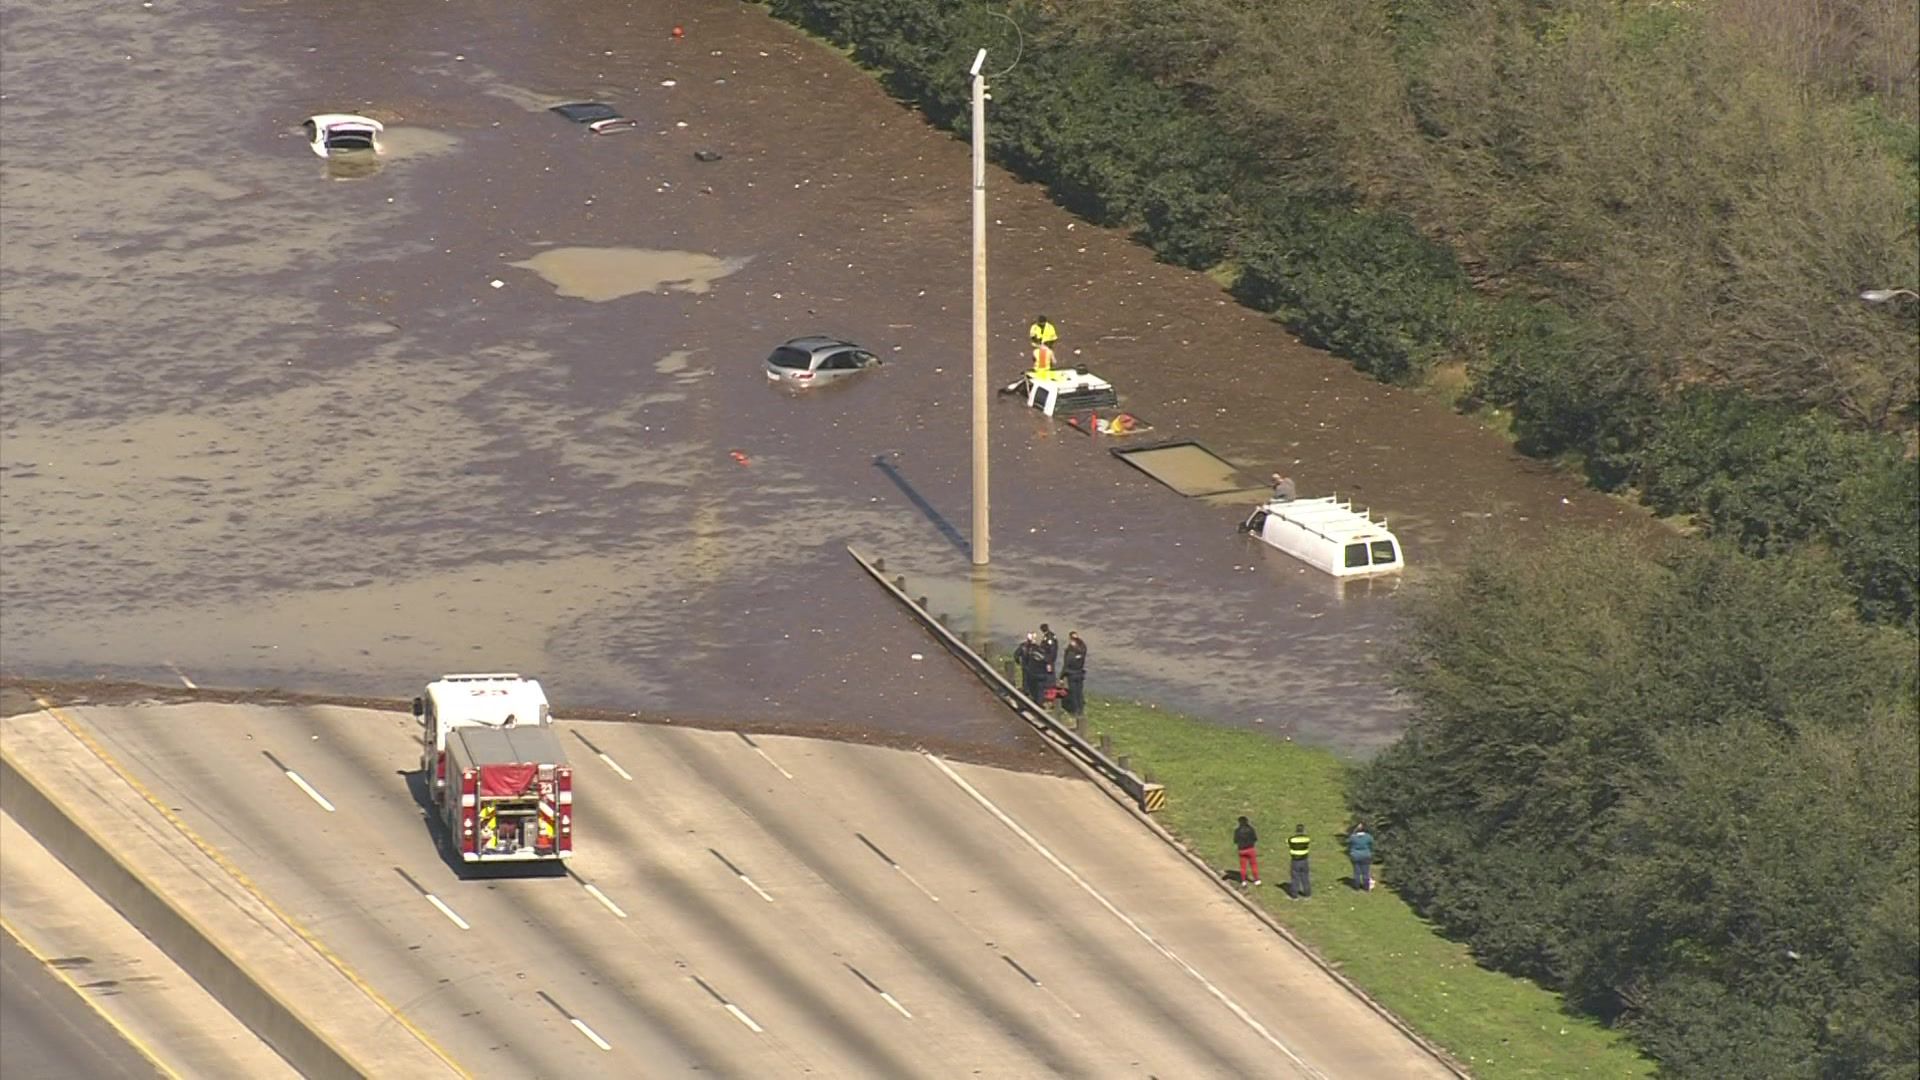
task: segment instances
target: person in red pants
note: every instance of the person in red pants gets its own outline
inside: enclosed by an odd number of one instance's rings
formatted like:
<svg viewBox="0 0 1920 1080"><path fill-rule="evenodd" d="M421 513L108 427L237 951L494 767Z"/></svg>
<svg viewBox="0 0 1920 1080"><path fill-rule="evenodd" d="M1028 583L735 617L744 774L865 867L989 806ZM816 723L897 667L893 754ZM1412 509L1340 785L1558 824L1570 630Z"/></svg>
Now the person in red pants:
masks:
<svg viewBox="0 0 1920 1080"><path fill-rule="evenodd" d="M1239 856L1239 870L1242 883L1257 886L1261 884L1257 859L1257 833L1246 816L1240 816L1233 837Z"/></svg>

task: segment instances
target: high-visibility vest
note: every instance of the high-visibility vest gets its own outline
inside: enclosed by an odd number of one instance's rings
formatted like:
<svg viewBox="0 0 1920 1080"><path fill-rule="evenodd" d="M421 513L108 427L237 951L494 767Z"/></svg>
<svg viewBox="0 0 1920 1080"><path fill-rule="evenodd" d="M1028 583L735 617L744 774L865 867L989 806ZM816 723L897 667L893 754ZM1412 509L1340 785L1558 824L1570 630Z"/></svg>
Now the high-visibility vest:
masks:
<svg viewBox="0 0 1920 1080"><path fill-rule="evenodd" d="M1288 850L1291 858L1304 858L1308 857L1310 845L1310 836L1297 834L1290 837L1288 841Z"/></svg>
<svg viewBox="0 0 1920 1080"><path fill-rule="evenodd" d="M1057 331L1050 322L1038 322L1030 325L1030 340L1039 345L1049 345L1058 339Z"/></svg>
<svg viewBox="0 0 1920 1080"><path fill-rule="evenodd" d="M1045 344L1037 345L1033 352L1034 362L1034 371L1049 372L1053 369L1054 357L1053 351Z"/></svg>

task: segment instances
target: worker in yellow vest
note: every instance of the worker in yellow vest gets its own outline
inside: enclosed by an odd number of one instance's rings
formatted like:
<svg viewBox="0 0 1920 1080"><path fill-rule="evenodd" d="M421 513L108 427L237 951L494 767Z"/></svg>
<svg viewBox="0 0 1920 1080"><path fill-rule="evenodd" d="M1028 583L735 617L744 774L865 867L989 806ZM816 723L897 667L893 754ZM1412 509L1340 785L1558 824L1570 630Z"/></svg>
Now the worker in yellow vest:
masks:
<svg viewBox="0 0 1920 1080"><path fill-rule="evenodd" d="M1058 338L1057 330L1044 314L1036 316L1029 330L1030 340L1033 345L1038 346L1044 345L1050 347L1055 344Z"/></svg>
<svg viewBox="0 0 1920 1080"><path fill-rule="evenodd" d="M1043 378L1049 375L1053 369L1055 359L1053 351L1047 344L1037 344L1033 350L1033 372Z"/></svg>
<svg viewBox="0 0 1920 1080"><path fill-rule="evenodd" d="M1309 861L1310 837L1303 824L1297 824L1295 832L1287 840L1291 866L1290 895L1296 900L1311 896Z"/></svg>
<svg viewBox="0 0 1920 1080"><path fill-rule="evenodd" d="M496 807L484 804L479 810L480 832L480 847L484 852L498 849L497 814Z"/></svg>

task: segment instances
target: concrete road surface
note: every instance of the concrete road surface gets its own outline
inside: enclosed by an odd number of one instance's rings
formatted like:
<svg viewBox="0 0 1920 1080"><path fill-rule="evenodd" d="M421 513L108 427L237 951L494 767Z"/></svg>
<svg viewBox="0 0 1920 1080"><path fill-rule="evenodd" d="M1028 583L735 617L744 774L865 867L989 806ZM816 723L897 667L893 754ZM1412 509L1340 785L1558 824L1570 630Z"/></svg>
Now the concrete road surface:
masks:
<svg viewBox="0 0 1920 1080"><path fill-rule="evenodd" d="M156 1060L174 1075L204 1080L290 1080L299 1075L160 950L96 894L9 815L0 812L0 916L8 941L0 999L0 1072L7 1077L157 1076L163 1072L148 1061ZM16 1042L30 1066L17 1066L12 1054ZM40 1015L38 1008L60 1006L58 1016Z"/></svg>
<svg viewBox="0 0 1920 1080"><path fill-rule="evenodd" d="M149 1080L164 1075L80 997L80 992L61 980L10 933L0 929L0 1059L7 1077L28 1080L35 1078L82 1077L104 1080Z"/></svg>
<svg viewBox="0 0 1920 1080"><path fill-rule="evenodd" d="M85 707L66 711L166 803L476 1076L736 1075L909 1076L1199 1076L1416 1077L1448 1074L1084 781L1018 773L862 745L625 724L561 724L577 773L577 856L566 875L463 876L444 860L420 809L416 730L411 716L334 707L186 706ZM17 749L26 726L53 721L34 714L7 719Z"/></svg>

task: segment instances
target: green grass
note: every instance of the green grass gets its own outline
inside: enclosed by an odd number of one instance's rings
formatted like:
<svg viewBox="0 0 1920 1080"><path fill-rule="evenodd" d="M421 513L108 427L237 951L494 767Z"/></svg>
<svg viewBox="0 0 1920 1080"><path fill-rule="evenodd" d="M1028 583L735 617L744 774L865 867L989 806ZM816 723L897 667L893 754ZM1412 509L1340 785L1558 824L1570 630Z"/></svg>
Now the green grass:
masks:
<svg viewBox="0 0 1920 1080"><path fill-rule="evenodd" d="M1253 898L1369 994L1484 1078L1647 1077L1654 1068L1623 1036L1563 1011L1560 997L1530 982L1477 967L1464 946L1441 937L1391 891L1391 847L1383 847L1374 868L1380 886L1366 895L1348 889L1342 836L1351 823L1344 800L1348 764L1328 750L1300 746L1259 732L1218 727L1139 703L1089 698L1087 715L1094 731L1110 734L1117 752L1132 754L1136 771L1150 771L1168 790L1160 821L1207 861L1223 870L1237 865L1230 834L1238 815L1246 814L1260 830L1263 886L1252 891ZM1296 823L1304 823L1314 839L1312 898L1294 903L1280 887L1288 875L1285 839Z"/></svg>

